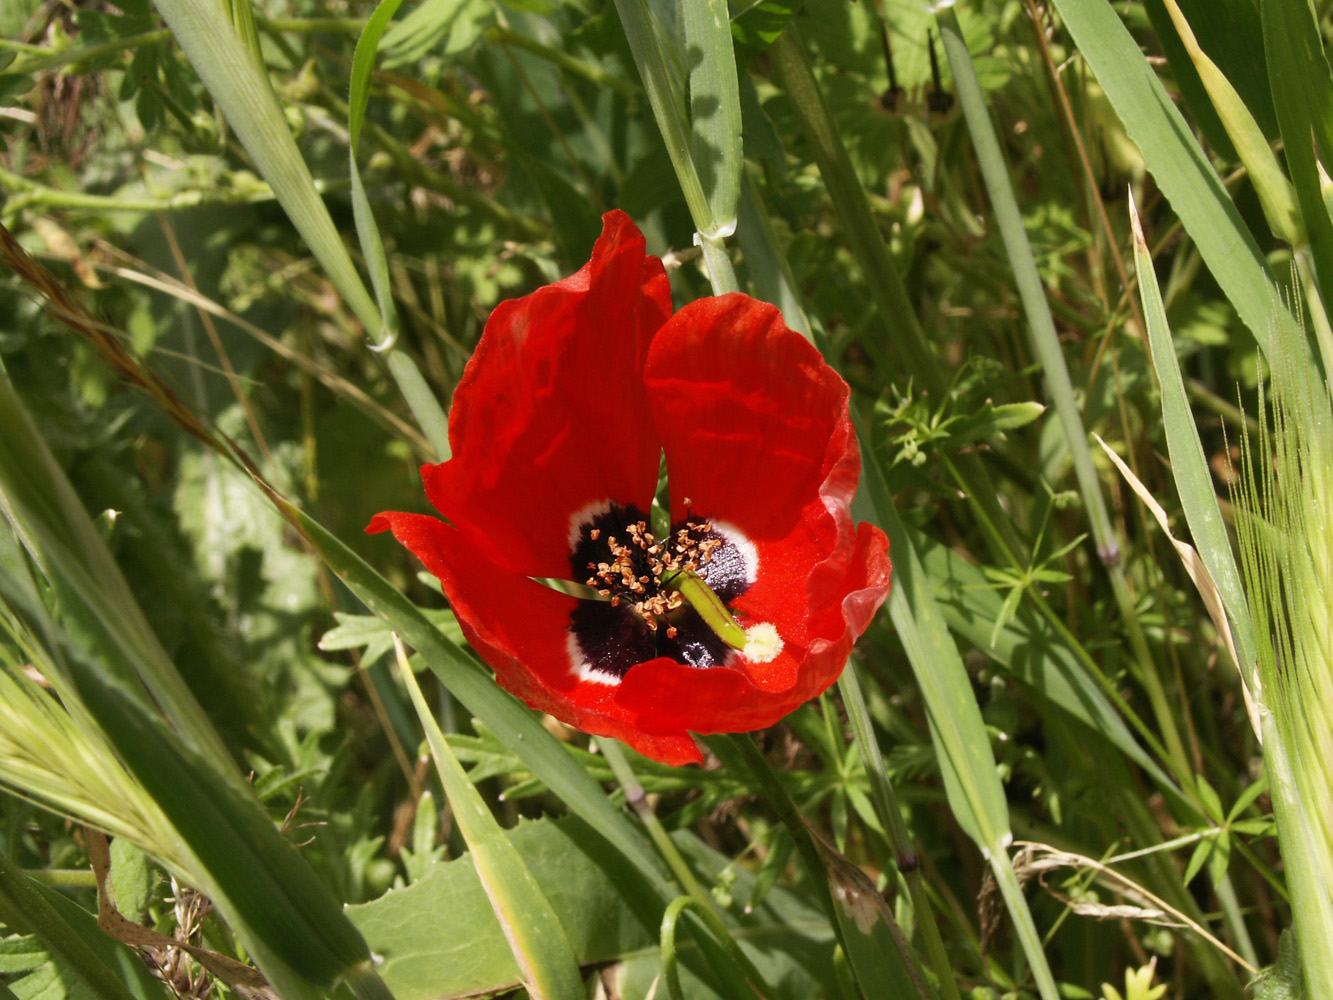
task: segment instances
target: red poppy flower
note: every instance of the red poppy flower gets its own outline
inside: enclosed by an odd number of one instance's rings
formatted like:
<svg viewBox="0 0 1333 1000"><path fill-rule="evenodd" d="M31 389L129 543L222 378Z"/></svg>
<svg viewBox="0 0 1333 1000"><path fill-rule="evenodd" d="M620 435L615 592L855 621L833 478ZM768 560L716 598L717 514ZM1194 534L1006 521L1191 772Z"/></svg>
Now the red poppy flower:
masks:
<svg viewBox="0 0 1333 1000"><path fill-rule="evenodd" d="M672 765L702 760L690 733L740 732L768 726L831 685L889 590L888 540L876 527L852 524L849 507L861 466L848 411L849 388L808 342L785 327L777 310L740 293L702 299L671 315L670 288L660 260L645 255L644 238L625 214L611 211L588 264L575 275L496 307L454 395L450 422L451 460L421 469L427 497L446 519L385 511L371 521L368 532L391 530L439 579L465 634L505 687L528 704L586 732L617 737L646 755ZM721 614L731 646L678 590L690 570L726 610ZM650 515L663 452L669 477L671 529L654 535ZM570 594L532 578L553 578L581 584Z"/></svg>

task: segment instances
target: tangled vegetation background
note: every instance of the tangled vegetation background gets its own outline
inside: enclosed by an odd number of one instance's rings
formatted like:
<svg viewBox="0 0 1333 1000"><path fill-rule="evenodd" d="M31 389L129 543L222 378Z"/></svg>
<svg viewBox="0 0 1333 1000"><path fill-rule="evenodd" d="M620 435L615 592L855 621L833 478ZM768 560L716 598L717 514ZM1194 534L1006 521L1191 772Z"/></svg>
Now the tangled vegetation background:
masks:
<svg viewBox="0 0 1333 1000"><path fill-rule="evenodd" d="M464 0L380 6L352 0L8 0L0 15L0 664L0 994L35 998L356 997L1097 998L1333 996L1333 813L1327 769L1330 696L1327 401L1333 256L1326 162L1333 144L1328 0L974 0L932 10L912 0ZM667 263L676 306L734 286L775 305L849 383L865 469L853 513L890 537L894 588L835 688L756 736L709 737L705 766L669 767L535 716L489 681L435 584L403 550L362 533L375 511L424 511L417 468L442 458L443 412L492 308L581 267L608 209L627 212Z"/></svg>

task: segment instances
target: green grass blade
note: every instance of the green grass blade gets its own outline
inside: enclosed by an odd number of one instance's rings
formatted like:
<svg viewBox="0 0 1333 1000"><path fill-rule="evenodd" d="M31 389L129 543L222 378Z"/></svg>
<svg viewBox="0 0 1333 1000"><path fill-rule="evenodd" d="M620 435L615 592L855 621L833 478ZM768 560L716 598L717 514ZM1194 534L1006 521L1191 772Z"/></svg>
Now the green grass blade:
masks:
<svg viewBox="0 0 1333 1000"><path fill-rule="evenodd" d="M437 461L446 461L451 455L447 416L413 359L395 348L399 325L387 259L382 238L366 193L357 162L357 154L378 44L402 0L382 0L362 32L354 52L349 92L349 167L354 218L362 250L372 282L380 317L379 335L375 337L377 350L387 351L387 364L417 422L435 450Z"/></svg>
<svg viewBox="0 0 1333 1000"><path fill-rule="evenodd" d="M1105 691L1094 679L1077 652L1051 622L1037 613L1030 605L1023 604L990 644L991 625L997 618L1003 601L981 568L941 543L913 534L919 558L937 589L936 596L949 629L956 635L967 639L1021 682L1040 692L1045 698L1102 735L1122 753L1144 770L1176 805L1194 811L1174 781L1139 742L1123 718L1125 712L1138 721L1109 680ZM1156 740L1144 723L1137 721L1136 730L1146 740ZM1165 751L1158 742L1153 748L1164 757Z"/></svg>
<svg viewBox="0 0 1333 1000"><path fill-rule="evenodd" d="M910 986L920 978L910 967L910 946L890 931L891 913L881 919L872 902L848 868L868 880L845 859L819 840L814 830L749 734L701 736L729 772L751 776L790 834L805 873L813 884L827 918L865 997L910 997L917 992Z"/></svg>
<svg viewBox="0 0 1333 1000"><path fill-rule="evenodd" d="M716 233L718 221L713 217L710 200L697 171L692 152L693 146L683 89L684 82L675 71L658 36L660 31L646 0L616 0L616 8L645 91L696 227L702 233Z"/></svg>
<svg viewBox="0 0 1333 1000"><path fill-rule="evenodd" d="M689 71L689 96L692 158L709 207L713 229L700 231L704 239L727 236L735 229L742 172L741 112L736 64L726 0L691 0L682 5L682 17Z"/></svg>
<svg viewBox="0 0 1333 1000"><path fill-rule="evenodd" d="M1034 351L1040 361L1072 460L1079 493L1087 511L1096 547L1112 584L1117 606L1129 637L1140 681L1148 692L1163 739L1178 770L1187 775L1189 768L1187 755L1149 649L1118 558L1120 548L1092 460L1088 438L1050 310L1003 157L971 59L952 9L946 8L937 13L937 21L982 174L1026 316Z"/></svg>
<svg viewBox="0 0 1333 1000"><path fill-rule="evenodd" d="M164 651L110 552L74 490L28 418L4 373L0 371L0 468L0 496L4 511L36 561L59 589L64 619L101 652L103 668L113 673L142 706L157 705L185 741L218 768L232 768L231 757L214 726Z"/></svg>
<svg viewBox="0 0 1333 1000"><path fill-rule="evenodd" d="M383 242L366 194L356 158L361 130L369 97L370 83L379 42L402 0L382 0L366 24L354 50L349 89L349 155L354 217L362 250L371 278L382 323L380 334L374 340L392 343L398 333L398 321Z"/></svg>
<svg viewBox="0 0 1333 1000"><path fill-rule="evenodd" d="M1194 241L1213 276L1263 350L1267 351L1273 283L1261 252L1199 144L1112 5L1100 0L1054 0L1056 9L1141 154L1152 175Z"/></svg>
<svg viewBox="0 0 1333 1000"><path fill-rule="evenodd" d="M787 260L780 252L770 216L755 185L749 178L745 178L742 187L739 210L737 240L745 259L750 277L758 297L779 307L788 327L811 340L811 326L798 292L795 279Z"/></svg>
<svg viewBox="0 0 1333 1000"><path fill-rule="evenodd" d="M75 693L87 717L95 722L136 781L148 792L179 836L184 850L198 862L187 874L210 896L276 986L302 993L312 984L328 988L351 968L370 959L368 949L327 889L273 826L223 748L214 750L169 713L170 730L138 686L138 677L107 669L108 662L140 656L160 659L159 669L180 679L145 622L140 633L123 631L122 622L109 622L106 631L92 630L83 616L70 617L72 602L135 622L144 618L103 542L5 379L0 377L0 423L8 429L0 438L0 494L6 511L59 596L63 623L45 617L42 630L62 647L66 689ZM90 565L105 575L90 578ZM209 723L195 704L203 728Z"/></svg>
<svg viewBox="0 0 1333 1000"><path fill-rule="evenodd" d="M388 365L420 426L442 459L449 457L447 422L434 395L411 359L392 349L396 325L378 233L362 190L356 223L364 241L372 243L367 253L384 310L370 297L339 235L297 147L266 75L250 56L217 4L190 0L156 0L158 8L199 75L304 240L354 314L380 348L389 350ZM371 44L358 67L357 91L364 99L374 50ZM360 177L353 169L353 189L360 189ZM359 112L356 117L358 132L362 118Z"/></svg>
<svg viewBox="0 0 1333 1000"><path fill-rule="evenodd" d="M191 0L154 0L158 8L195 69L297 229L338 290L368 332L380 329L379 312L362 282L322 200L267 79L239 39L218 3Z"/></svg>
<svg viewBox="0 0 1333 1000"><path fill-rule="evenodd" d="M812 72L801 43L790 25L768 50L775 74L790 98L798 122L817 163L846 240L861 269L866 290L876 304L881 337L863 337L861 343L884 370L903 368L934 401L946 399L948 382L921 325L914 306L888 248L864 188L852 164L850 156ZM986 538L1003 563L1013 562L1018 540L1011 521L999 503L988 471L975 454L959 455L957 465L968 501L975 506L982 521L994 529ZM891 341L902 354L890 358L883 345Z"/></svg>
<svg viewBox="0 0 1333 1000"><path fill-rule="evenodd" d="M585 992L578 964L552 905L490 811L448 745L414 677L401 641L394 637L399 670L426 736L443 788L493 910L504 931L528 992L537 1000L584 1000Z"/></svg>
<svg viewBox="0 0 1333 1000"><path fill-rule="evenodd" d="M1073 462L1077 484L1100 552L1108 552L1118 547L1088 446L1088 440L1054 323L1005 162L971 58L952 8L943 8L936 15L940 33L984 181L1028 323L1031 343L1043 370Z"/></svg>
<svg viewBox="0 0 1333 1000"><path fill-rule="evenodd" d="M920 859L907 831L893 787L888 775L884 757L874 736L870 715L862 693L855 666L849 662L839 679L839 687L852 733L870 784L873 807L894 851L896 864L908 889L916 922L925 942L927 954L945 1000L961 1000L956 980L920 871Z"/></svg>
<svg viewBox="0 0 1333 1000"><path fill-rule="evenodd" d="M1191 27L1175 0L1162 0L1185 50L1241 162L1245 166L1273 233L1293 246L1299 246L1306 241L1306 232L1294 191L1260 127L1232 84L1200 46Z"/></svg>
<svg viewBox="0 0 1333 1000"><path fill-rule="evenodd" d="M1333 151L1333 79L1313 11L1305 0L1264 0L1260 5L1270 84L1284 145L1284 152L1309 237L1319 295L1325 305L1333 302L1333 222L1322 198L1318 154L1327 166ZM1333 358L1325 357L1326 366Z"/></svg>
<svg viewBox="0 0 1333 1000"><path fill-rule="evenodd" d="M1151 258L1134 209L1131 205L1136 270L1153 361L1161 390L1163 419L1173 475L1194 544L1220 595L1233 625L1243 684L1254 689L1255 641L1253 623L1226 527L1212 485L1212 477L1191 412Z"/></svg>

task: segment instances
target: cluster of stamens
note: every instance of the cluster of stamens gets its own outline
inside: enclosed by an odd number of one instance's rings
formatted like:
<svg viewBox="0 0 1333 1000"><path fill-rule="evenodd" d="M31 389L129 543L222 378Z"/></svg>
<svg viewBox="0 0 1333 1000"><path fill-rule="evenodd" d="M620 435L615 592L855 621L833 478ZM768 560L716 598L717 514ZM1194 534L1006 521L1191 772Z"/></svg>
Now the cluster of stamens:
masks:
<svg viewBox="0 0 1333 1000"><path fill-rule="evenodd" d="M697 571L711 560L714 551L724 543L722 539L708 536L713 532L713 524L692 521L660 541L650 530L646 522L640 520L626 526L627 544L617 536L609 536L607 542L612 561L588 562L587 569L592 572L585 582L616 607L623 600L632 601L632 609L640 615L650 630L657 631L659 618L685 605L685 597L668 583L677 574ZM667 621L666 635L674 639L678 629ZM589 536L592 541L600 540L602 529L590 529Z"/></svg>

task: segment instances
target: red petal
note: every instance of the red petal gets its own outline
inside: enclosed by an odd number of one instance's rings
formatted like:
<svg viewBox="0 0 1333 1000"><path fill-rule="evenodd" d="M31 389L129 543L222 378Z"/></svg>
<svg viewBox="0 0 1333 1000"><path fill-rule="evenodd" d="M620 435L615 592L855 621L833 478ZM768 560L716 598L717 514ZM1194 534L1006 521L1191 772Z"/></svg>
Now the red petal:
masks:
<svg viewBox="0 0 1333 1000"><path fill-rule="evenodd" d="M618 738L646 756L673 765L701 762L702 757L693 740L682 728L657 725L648 733L638 724L638 712L619 703L619 686L583 679L572 671L567 646L569 616L577 600L496 565L458 531L429 516L387 512L375 515L366 531L392 530L397 539L412 551L440 581L469 643L495 671L498 683L531 706L583 731Z"/></svg>
<svg viewBox="0 0 1333 1000"><path fill-rule="evenodd" d="M575 275L495 308L455 393L450 416L451 461L422 469L428 499L495 562L524 575L568 578L570 515L591 504L610 500L647 510L657 484L660 446L652 426L641 374L651 338L671 313L670 288L659 259L646 256L643 237L626 214L611 211L588 264Z"/></svg>
<svg viewBox="0 0 1333 1000"><path fill-rule="evenodd" d="M700 516L731 523L754 541L787 537L807 504L816 498L836 459L848 449L847 386L807 340L785 327L778 309L738 293L692 302L672 317L653 340L644 374L654 419L665 450L671 485L673 521L684 517L687 497ZM859 471L859 460L845 485L849 498Z"/></svg>

